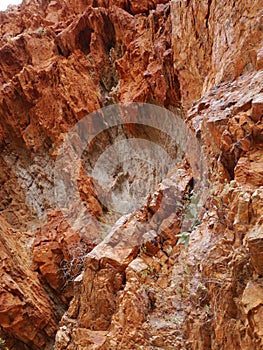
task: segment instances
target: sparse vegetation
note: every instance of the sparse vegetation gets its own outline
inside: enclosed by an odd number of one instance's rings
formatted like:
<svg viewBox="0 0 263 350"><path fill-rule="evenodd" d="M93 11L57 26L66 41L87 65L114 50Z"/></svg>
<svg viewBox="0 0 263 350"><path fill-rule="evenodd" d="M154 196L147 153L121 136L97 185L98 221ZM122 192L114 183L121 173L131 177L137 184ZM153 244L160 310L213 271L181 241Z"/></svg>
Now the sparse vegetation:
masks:
<svg viewBox="0 0 263 350"><path fill-rule="evenodd" d="M9 350L7 346L6 347L6 342L1 336L0 339L0 350Z"/></svg>
<svg viewBox="0 0 263 350"><path fill-rule="evenodd" d="M177 245L181 244L185 244L184 245L186 249L187 247L188 246L191 232L187 231L185 231L175 236L179 238L177 242Z"/></svg>
<svg viewBox="0 0 263 350"><path fill-rule="evenodd" d="M46 29L45 29L42 27L38 27L36 31L34 32L37 34L43 36L45 36L47 33Z"/></svg>
<svg viewBox="0 0 263 350"><path fill-rule="evenodd" d="M187 193L185 196L185 203L180 205L180 209L183 214L183 231L175 236L179 238L177 242L177 245L182 244L184 244L185 248L188 246L191 233L201 222L199 219L199 202L200 198L193 190L189 188Z"/></svg>
<svg viewBox="0 0 263 350"><path fill-rule="evenodd" d="M63 278L65 282L64 287L65 287L70 283L80 274L83 269L85 260L87 254L87 250L83 247L76 247L75 249L70 252L71 258L72 259L64 259L61 263L61 269L63 273Z"/></svg>

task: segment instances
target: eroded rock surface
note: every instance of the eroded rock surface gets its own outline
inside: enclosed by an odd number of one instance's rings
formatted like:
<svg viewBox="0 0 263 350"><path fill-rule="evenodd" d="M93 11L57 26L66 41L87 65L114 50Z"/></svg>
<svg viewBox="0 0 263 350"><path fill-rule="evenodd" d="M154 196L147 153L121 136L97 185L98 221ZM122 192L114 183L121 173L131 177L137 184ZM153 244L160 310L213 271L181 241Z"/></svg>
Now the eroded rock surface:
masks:
<svg viewBox="0 0 263 350"><path fill-rule="evenodd" d="M0 337L6 340L9 349L55 349L59 350L110 349L212 349L258 350L263 347L262 250L263 184L263 98L262 0L241 0L233 1L190 0L137 1L129 0L68 1L24 0L22 5L0 13L0 185L1 276L0 305ZM93 164L104 150L120 138L120 128L100 135L83 158L77 180L79 195L90 216L73 207L58 208L54 190L54 170L60 147L68 131L87 114L109 105L131 101L151 103L168 109L184 119L195 134L206 160L205 176L208 182L201 211L194 210L194 184L200 180L189 159L180 159L177 164L136 210L120 217L120 213L112 213L105 205L111 188L122 188L118 179L132 187L134 180L125 173L111 173L107 191L101 188L86 172L85 162ZM146 136L153 142L166 144L167 140L155 131L127 125L122 138ZM103 120L103 112L88 125L88 132L92 135ZM146 171L143 178L146 191L150 191L153 174ZM178 148L173 145L167 149L176 159ZM70 218L76 214L78 218L72 226ZM192 152L198 163L198 152ZM101 232L101 223L106 230Z"/></svg>
<svg viewBox="0 0 263 350"><path fill-rule="evenodd" d="M6 337L10 340L10 348L14 348L26 349L30 348L35 349L44 348L51 349L56 329L56 324L64 310L63 304L56 303L43 287L41 284L38 274L33 271L30 248L31 244L33 238L31 234L22 233L12 228L1 218L1 267L0 271L1 277L1 288L0 293L1 305L0 310L1 330Z"/></svg>

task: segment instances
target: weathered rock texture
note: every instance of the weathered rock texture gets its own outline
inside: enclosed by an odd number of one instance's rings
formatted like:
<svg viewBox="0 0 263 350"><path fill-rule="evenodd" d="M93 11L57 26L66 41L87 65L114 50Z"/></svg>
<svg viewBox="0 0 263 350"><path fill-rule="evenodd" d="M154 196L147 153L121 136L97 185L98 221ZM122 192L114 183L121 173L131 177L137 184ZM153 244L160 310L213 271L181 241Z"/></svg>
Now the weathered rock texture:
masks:
<svg viewBox="0 0 263 350"><path fill-rule="evenodd" d="M0 296L1 302L0 311L1 329L10 341L10 347L25 349L24 344L30 344L32 349L39 348L50 348L54 336L56 331L56 324L63 311L63 305L55 304L55 302L43 287L40 282L38 274L32 270L32 264L30 248L33 239L32 235L24 233L23 234L13 229L1 218L0 224L1 230L1 287Z"/></svg>
<svg viewBox="0 0 263 350"><path fill-rule="evenodd" d="M136 1L132 0L86 0L70 1L24 0L21 6L0 13L0 185L1 276L0 289L0 335L11 349L55 349L59 350L112 349L211 349L255 350L263 348L263 200L263 45L262 0L213 1L207 0ZM87 219L82 226L71 227L66 218L71 215L70 211L59 212L54 197L54 163L66 133L87 114L107 105L132 101L152 103L166 108L180 115L194 132L207 159L209 188L204 206L185 238L187 247L177 244L182 225L196 175L186 159L182 160L146 199L142 208L121 218L113 227L105 240L92 220ZM95 182L84 173L85 164L78 177L80 197L93 217L111 227L119 217L108 212L97 196ZM92 149L92 161L117 137L116 131L102 136ZM140 131L130 127L127 133L140 138ZM158 143L158 133L152 132L151 139ZM165 197L165 210L157 210ZM168 206L171 201L177 202L176 208ZM96 124L90 126L91 134Z"/></svg>

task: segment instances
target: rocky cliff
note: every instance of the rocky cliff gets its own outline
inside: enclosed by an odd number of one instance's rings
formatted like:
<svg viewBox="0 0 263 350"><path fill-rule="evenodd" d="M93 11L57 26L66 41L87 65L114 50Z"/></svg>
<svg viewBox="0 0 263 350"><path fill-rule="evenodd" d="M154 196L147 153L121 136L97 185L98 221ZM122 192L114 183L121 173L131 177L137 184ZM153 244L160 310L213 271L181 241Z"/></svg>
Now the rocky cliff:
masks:
<svg viewBox="0 0 263 350"><path fill-rule="evenodd" d="M225 349L242 350L263 349L263 68L263 0L170 0L82 0L74 1L24 0L21 5L0 13L0 184L1 277L0 292L0 347L17 350L42 349L72 350L91 349ZM128 140L143 140L164 148L169 158L159 157L156 167L146 162L151 155L142 147L131 146L140 160L122 168L111 169L121 149L127 159L131 148L111 148ZM107 113L115 105L128 106L133 119L125 123L126 106L119 110L122 125L108 126ZM94 138L76 164L73 156L82 145L74 131L76 125ZM101 162L106 166L106 183L101 184L101 167L93 177L89 172L108 148L105 158ZM197 210L195 197L201 175L206 179L205 196ZM192 135L181 151L179 137L174 138L177 128L187 128ZM70 181L70 173L74 173L82 210L77 205ZM110 205L126 202L125 211L109 210ZM70 157L58 167L62 148ZM147 123L142 123L145 103L149 106ZM132 191L140 197L139 205L133 206ZM171 115L175 115L175 128L172 122L164 129ZM57 183L63 202L54 193ZM54 169L62 176L64 183L59 182ZM66 182L70 191L63 195ZM193 220L187 225L187 212ZM88 114L92 117L82 124ZM162 152L156 147L154 153Z"/></svg>

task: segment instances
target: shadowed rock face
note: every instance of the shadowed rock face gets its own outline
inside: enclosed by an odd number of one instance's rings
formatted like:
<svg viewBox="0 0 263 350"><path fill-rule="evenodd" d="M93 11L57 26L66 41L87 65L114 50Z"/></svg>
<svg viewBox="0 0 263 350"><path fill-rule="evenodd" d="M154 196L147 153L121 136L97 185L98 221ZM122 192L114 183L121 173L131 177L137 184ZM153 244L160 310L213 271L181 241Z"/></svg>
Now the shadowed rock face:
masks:
<svg viewBox="0 0 263 350"><path fill-rule="evenodd" d="M126 0L68 1L24 0L22 5L0 13L0 246L1 258L0 277L0 337L5 339L10 349L155 349L261 349L263 345L262 310L262 235L263 137L262 122L263 100L262 2L243 0L218 2L207 0L138 1ZM107 130L97 135L82 155L76 180L83 211L79 212L71 196L67 198L68 207L60 211L54 194L56 161L69 130L87 115L103 107L135 101L164 107L186 121L206 159L208 188L202 210L191 214L193 196L192 189L199 179L194 166L201 167L198 153L194 147L191 153L197 164L193 165L170 136L156 129L133 123ZM86 128L92 136L104 119L101 111ZM67 171L76 165L69 159L62 170L65 181L69 179ZM185 247L177 243L183 230ZM147 161L155 157L157 164ZM154 146L146 149L146 143Z"/></svg>

